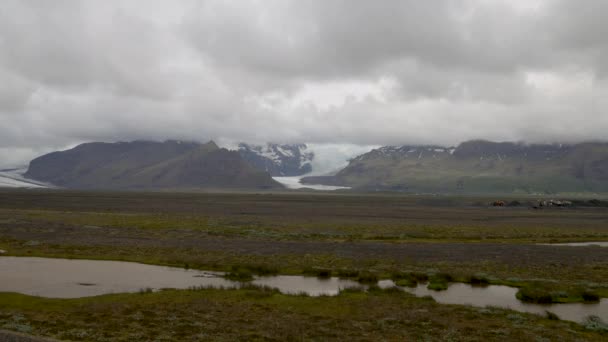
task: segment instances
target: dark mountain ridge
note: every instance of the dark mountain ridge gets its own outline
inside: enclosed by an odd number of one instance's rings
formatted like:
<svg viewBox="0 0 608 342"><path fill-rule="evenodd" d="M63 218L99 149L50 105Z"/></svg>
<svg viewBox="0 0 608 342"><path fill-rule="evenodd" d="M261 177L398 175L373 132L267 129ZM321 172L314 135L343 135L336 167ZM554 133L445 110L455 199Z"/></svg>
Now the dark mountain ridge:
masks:
<svg viewBox="0 0 608 342"><path fill-rule="evenodd" d="M66 151L53 152L32 160L28 170L24 176L28 178L51 183L62 187L80 189L185 189L208 188L281 188L281 185L273 180L268 173L262 172L254 168L241 158L238 152L221 149L212 141L206 144L170 140L165 142L143 141L108 143L86 143Z"/></svg>
<svg viewBox="0 0 608 342"><path fill-rule="evenodd" d="M567 192L608 192L608 143L595 142L575 144L531 144L504 142L499 143L481 140L462 142L458 147L426 146L420 145L388 146L373 150L351 160L348 166L332 177L305 178L302 182L349 186L363 189L434 193L496 193L501 192L544 193Z"/></svg>

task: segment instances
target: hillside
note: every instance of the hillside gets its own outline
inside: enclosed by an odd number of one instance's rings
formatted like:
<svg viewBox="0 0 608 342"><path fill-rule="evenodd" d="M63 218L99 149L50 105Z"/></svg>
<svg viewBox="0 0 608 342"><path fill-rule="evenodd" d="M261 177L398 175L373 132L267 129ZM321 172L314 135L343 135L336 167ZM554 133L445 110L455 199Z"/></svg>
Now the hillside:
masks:
<svg viewBox="0 0 608 342"><path fill-rule="evenodd" d="M303 144L286 144L282 145L271 143L264 145L256 145L240 143L238 147L238 151L243 158L252 165L260 170L268 172L273 176L298 176L312 172L312 167L311 163L314 157L314 153L309 151L307 145Z"/></svg>
<svg viewBox="0 0 608 342"><path fill-rule="evenodd" d="M269 174L255 169L242 159L238 153L219 148L214 142L203 144L191 142L169 141L163 142L136 141L113 143L86 143L66 151L54 152L32 160L28 170L24 176L30 179L51 183L61 187L81 189L185 189L208 188L279 188L283 186L271 179Z"/></svg>
<svg viewBox="0 0 608 342"><path fill-rule="evenodd" d="M545 144L529 145L509 142L499 143L477 140L465 142L456 147L428 146L417 146L383 147L362 155L350 161L348 166L332 177L322 177L306 178L302 182L350 186L359 189L433 193L545 193L570 192L608 192L608 143L584 143L572 145Z"/></svg>

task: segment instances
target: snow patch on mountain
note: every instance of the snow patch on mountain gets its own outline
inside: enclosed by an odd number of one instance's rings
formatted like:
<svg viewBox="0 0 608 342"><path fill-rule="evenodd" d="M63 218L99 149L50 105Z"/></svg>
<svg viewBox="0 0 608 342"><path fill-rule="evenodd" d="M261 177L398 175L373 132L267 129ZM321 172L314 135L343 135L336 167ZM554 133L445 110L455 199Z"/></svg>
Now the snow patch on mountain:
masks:
<svg viewBox="0 0 608 342"><path fill-rule="evenodd" d="M442 156L451 155L456 151L456 147L448 147L432 145L402 145L400 146L385 146L374 149L367 153L362 154L353 159L355 161L359 161L366 160L370 158L384 157L401 158L407 159L410 158L418 159L427 158L437 158Z"/></svg>
<svg viewBox="0 0 608 342"><path fill-rule="evenodd" d="M311 164L315 156L308 148L306 144L282 144L268 143L264 145L260 145L241 143L238 146L238 150L242 157L255 167L268 172L273 176L298 176L309 173L313 170Z"/></svg>

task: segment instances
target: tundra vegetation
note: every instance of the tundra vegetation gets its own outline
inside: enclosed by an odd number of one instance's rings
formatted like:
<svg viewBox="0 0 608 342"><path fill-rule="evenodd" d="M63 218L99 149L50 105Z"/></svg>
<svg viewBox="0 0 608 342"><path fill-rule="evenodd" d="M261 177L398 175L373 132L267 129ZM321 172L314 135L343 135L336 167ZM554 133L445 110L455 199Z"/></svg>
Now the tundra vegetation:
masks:
<svg viewBox="0 0 608 342"><path fill-rule="evenodd" d="M373 286L378 280L393 279L399 286L416 286L420 282L437 291L457 281L476 285L501 284L519 287L518 299L531 302L593 302L608 296L608 248L548 246L539 243L590 241L608 241L608 212L601 206L584 205L590 199L572 198L572 206L531 210L531 204L543 199L531 196L499 199L508 203L518 201L522 205L494 207L490 204L497 199L485 197L409 196L386 194L319 194L304 192L222 193L167 193L40 191L1 190L0 195L0 249L7 255L122 260L195 269L225 271L230 279L245 282L258 275L289 274L348 278L370 285L370 291L348 290L335 297L288 296L264 288L169 290L73 299L45 299L10 293L0 294L0 328L68 340L110 341L219 339L224 340L344 339L365 340L389 339L472 340L502 339L525 340L606 340L605 323L592 318L585 324L580 324L499 309L437 304L431 300Z"/></svg>
<svg viewBox="0 0 608 342"><path fill-rule="evenodd" d="M8 329L74 341L138 341L257 340L353 340L357 341L388 340L458 340L477 341L503 339L524 341L531 340L579 340L598 341L605 340L602 322L591 321L585 326L571 322L555 320L535 315L517 313L496 308L478 308L463 306L438 304L428 298L417 298L400 291L373 289L367 292L348 290L335 297L288 296L269 289L249 287L236 290L206 289L149 291L133 294L117 294L77 299L47 299L6 293L1 295L0 326Z"/></svg>

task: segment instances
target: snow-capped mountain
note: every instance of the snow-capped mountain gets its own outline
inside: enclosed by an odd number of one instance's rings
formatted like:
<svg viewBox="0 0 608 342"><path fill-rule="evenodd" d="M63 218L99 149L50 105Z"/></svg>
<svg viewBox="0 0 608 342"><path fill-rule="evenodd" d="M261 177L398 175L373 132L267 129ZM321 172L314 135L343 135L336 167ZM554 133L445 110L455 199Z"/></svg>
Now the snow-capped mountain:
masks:
<svg viewBox="0 0 608 342"><path fill-rule="evenodd" d="M268 143L265 145L256 145L244 143L238 144L238 151L245 160L258 169L269 172L273 176L298 176L312 172L312 162L314 158L314 153L308 149L307 144L280 144Z"/></svg>
<svg viewBox="0 0 608 342"><path fill-rule="evenodd" d="M404 145L406 146L389 146L378 148L350 160L349 165L333 176L317 177L306 177L301 181L305 184L321 184L356 188L370 190L392 190L422 193L557 193L608 192L608 143L550 144L528 144L513 142L494 142L479 140L465 141L455 147Z"/></svg>
<svg viewBox="0 0 608 342"><path fill-rule="evenodd" d="M431 145L405 145L401 146L386 146L375 149L367 153L358 156L351 161L360 161L372 158L384 157L397 158L408 158L419 159L431 157L432 158L436 158L443 155L453 155L456 149L455 147L446 147Z"/></svg>

